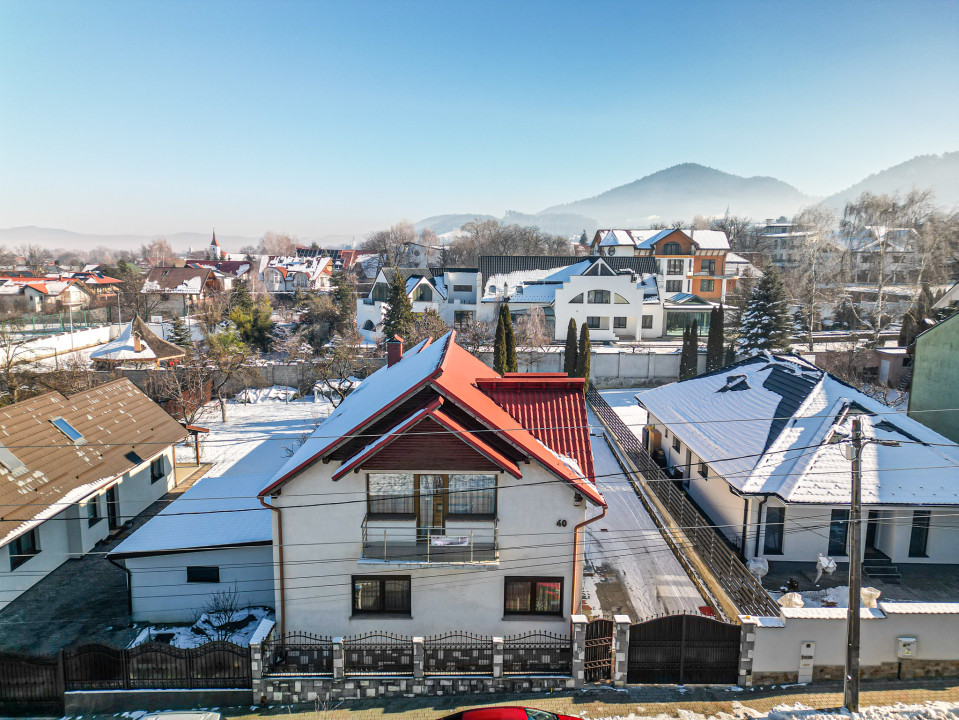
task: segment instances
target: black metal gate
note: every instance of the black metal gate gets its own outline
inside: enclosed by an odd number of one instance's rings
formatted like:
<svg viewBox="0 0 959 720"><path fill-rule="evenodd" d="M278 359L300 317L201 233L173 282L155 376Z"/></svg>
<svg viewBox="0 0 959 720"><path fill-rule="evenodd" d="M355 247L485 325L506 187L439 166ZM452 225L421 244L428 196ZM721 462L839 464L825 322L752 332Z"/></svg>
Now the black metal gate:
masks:
<svg viewBox="0 0 959 720"><path fill-rule="evenodd" d="M611 619L596 619L587 624L585 644L585 681L592 682L611 679L613 658L612 649L612 641L615 624Z"/></svg>
<svg viewBox="0 0 959 720"><path fill-rule="evenodd" d="M630 626L627 677L627 683L676 684L735 684L738 680L741 629L739 625L721 622L704 616L683 614L660 617Z"/></svg>
<svg viewBox="0 0 959 720"><path fill-rule="evenodd" d="M5 653L0 653L0 714L61 714L63 710L63 692L58 660L54 658L37 658Z"/></svg>

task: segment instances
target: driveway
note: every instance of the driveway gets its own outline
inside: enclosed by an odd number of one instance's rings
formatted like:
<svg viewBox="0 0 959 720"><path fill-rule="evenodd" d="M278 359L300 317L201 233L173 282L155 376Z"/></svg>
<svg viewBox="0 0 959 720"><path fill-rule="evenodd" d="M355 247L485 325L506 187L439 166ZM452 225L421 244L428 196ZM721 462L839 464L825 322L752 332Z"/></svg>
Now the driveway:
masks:
<svg viewBox="0 0 959 720"><path fill-rule="evenodd" d="M590 409L587 414L592 431L591 441L598 486L606 498L609 508L605 519L587 526L588 556L598 573L587 581L587 591L593 601L609 614L627 612L634 622L663 613L698 612L699 607L706 604L674 555L633 489L604 438L600 421ZM603 584L619 582L622 593L615 587L603 589ZM611 604L604 605L604 595ZM621 598L628 599L628 605L622 602Z"/></svg>

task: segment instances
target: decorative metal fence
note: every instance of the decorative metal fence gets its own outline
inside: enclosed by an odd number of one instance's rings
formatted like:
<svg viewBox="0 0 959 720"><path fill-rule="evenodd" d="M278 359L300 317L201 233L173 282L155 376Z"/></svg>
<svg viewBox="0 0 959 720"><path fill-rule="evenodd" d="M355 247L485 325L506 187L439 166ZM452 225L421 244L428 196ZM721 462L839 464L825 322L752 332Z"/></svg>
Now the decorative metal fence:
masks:
<svg viewBox="0 0 959 720"><path fill-rule="evenodd" d="M343 638L344 670L345 675L411 675L413 671L413 654L412 637L377 632Z"/></svg>
<svg viewBox="0 0 959 720"><path fill-rule="evenodd" d="M272 675L295 674L308 674L333 675L333 649L332 638L328 636L319 636L303 633L288 633L266 641L262 649L264 674Z"/></svg>
<svg viewBox="0 0 959 720"><path fill-rule="evenodd" d="M226 642L211 642L194 648L183 649L160 643L147 643L128 649L119 649L99 644L86 644L64 651L63 656L64 683L67 690L191 689L200 688L248 688L252 686L251 658L249 648Z"/></svg>
<svg viewBox="0 0 959 720"><path fill-rule="evenodd" d="M585 678L589 683L612 678L613 663L612 642L615 625L613 620L601 618L592 621L587 625L585 639L585 651L584 664Z"/></svg>
<svg viewBox="0 0 959 720"><path fill-rule="evenodd" d="M743 614L763 615L779 615L779 607L729 546L724 538L699 511L677 484L657 465L641 442L595 389L590 385L586 399L615 437L619 445L646 480L646 485L656 496L682 530L687 540Z"/></svg>
<svg viewBox="0 0 959 720"><path fill-rule="evenodd" d="M426 675L491 675L493 670L492 638L487 636L478 636L463 632L452 632L447 634L428 637L424 639L424 671Z"/></svg>
<svg viewBox="0 0 959 720"><path fill-rule="evenodd" d="M504 637L504 661L503 671L505 675L567 675L571 673L572 659L572 646L570 637L546 632L533 632Z"/></svg>
<svg viewBox="0 0 959 720"><path fill-rule="evenodd" d="M59 679L58 662L56 658L38 658L2 653L0 657L0 714L27 711L61 714L62 710L62 690Z"/></svg>

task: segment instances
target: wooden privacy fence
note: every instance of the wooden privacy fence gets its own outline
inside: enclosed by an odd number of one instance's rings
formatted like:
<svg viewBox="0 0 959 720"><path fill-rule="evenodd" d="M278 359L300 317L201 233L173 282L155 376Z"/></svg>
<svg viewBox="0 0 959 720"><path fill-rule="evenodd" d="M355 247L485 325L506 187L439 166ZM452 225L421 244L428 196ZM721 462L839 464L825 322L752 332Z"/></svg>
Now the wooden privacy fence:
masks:
<svg viewBox="0 0 959 720"><path fill-rule="evenodd" d="M752 574L747 569L735 551L729 547L725 538L698 509L673 479L669 478L655 462L641 442L595 388L590 387L587 393L588 401L646 481L646 485L656 496L682 531L689 544L711 571L717 581L743 614L763 616L778 616L780 608Z"/></svg>

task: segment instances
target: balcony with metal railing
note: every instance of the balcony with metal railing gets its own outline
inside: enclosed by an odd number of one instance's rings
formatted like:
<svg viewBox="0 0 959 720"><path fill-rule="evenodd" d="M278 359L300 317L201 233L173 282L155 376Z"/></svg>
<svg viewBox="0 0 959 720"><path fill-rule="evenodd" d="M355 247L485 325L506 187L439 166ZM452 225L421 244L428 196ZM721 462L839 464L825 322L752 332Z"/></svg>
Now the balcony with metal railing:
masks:
<svg viewBox="0 0 959 720"><path fill-rule="evenodd" d="M447 517L445 525L441 527L419 525L414 516L407 519L383 519L367 516L362 522L362 534L363 546L361 560L366 561L406 564L486 564L499 562L497 519L470 517L457 518Z"/></svg>

